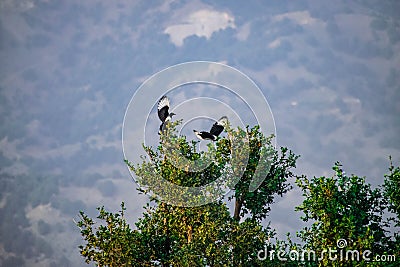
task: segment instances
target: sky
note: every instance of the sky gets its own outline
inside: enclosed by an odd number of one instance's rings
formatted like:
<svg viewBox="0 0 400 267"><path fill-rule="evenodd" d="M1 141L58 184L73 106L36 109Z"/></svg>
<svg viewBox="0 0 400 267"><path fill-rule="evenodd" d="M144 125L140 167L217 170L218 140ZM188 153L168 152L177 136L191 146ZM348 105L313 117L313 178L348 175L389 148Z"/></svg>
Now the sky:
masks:
<svg viewBox="0 0 400 267"><path fill-rule="evenodd" d="M0 263L11 266L85 266L76 247L82 243L78 228L73 224L80 209L94 216L99 205L115 212L123 200L129 212L129 221L133 224L140 215L147 198L136 191L136 185L123 161L122 136L123 119L129 103L142 84L155 74L174 65L192 61L208 61L226 64L248 76L260 89L265 99L260 101L260 106L268 103L275 123L277 146L287 147L300 155L295 173L311 176L333 175L332 167L336 161L341 162L346 173L366 177L366 181L375 186L381 184L390 164L389 155L396 166L400 161L400 2L392 0L321 1L317 0L224 2L206 1L107 1L1 0L0 5L0 196ZM235 116L249 122L248 112L238 96L214 86L198 85L175 88L168 93L172 107L179 109L178 119L203 116L201 102L189 102L201 96L220 101L215 111L224 112L224 106ZM301 192L294 186L293 190L276 200L268 219L281 237L287 232L295 233L303 226L294 207L302 202ZM161 95L149 92L151 111L135 110L149 114L146 139L155 142L150 130L159 128L154 106ZM207 127L212 120L198 120L186 126L186 133L193 127ZM19 249L25 243L44 246L43 251L31 248ZM143 138L143 126L139 125L131 136ZM252 92L241 96L251 98Z"/></svg>

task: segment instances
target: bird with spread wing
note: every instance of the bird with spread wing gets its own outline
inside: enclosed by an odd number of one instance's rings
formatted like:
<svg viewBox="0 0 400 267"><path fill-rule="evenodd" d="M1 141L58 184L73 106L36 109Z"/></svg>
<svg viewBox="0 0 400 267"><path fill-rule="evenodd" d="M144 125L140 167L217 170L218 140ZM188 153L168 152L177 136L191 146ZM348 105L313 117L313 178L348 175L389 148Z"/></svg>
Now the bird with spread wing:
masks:
<svg viewBox="0 0 400 267"><path fill-rule="evenodd" d="M195 134L197 137L198 138L202 140L207 140L216 141L218 137L224 129L225 126L228 120L226 116L222 116L218 121L213 124L209 132L193 130Z"/></svg>
<svg viewBox="0 0 400 267"><path fill-rule="evenodd" d="M158 112L158 116L161 121L161 124L159 128L159 134L160 134L166 129L166 125L171 121L173 115L177 115L173 112L169 113L170 104L167 96L164 96L159 100L157 108Z"/></svg>

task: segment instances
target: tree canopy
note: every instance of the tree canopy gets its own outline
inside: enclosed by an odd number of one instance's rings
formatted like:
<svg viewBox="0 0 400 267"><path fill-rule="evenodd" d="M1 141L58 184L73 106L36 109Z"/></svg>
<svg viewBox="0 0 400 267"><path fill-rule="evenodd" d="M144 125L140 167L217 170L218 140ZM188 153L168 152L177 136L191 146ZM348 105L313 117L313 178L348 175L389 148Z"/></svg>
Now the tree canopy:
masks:
<svg viewBox="0 0 400 267"><path fill-rule="evenodd" d="M325 249L336 249L337 253L350 251L364 252L369 249L376 255L383 255L392 262L399 257L399 234L391 236L387 229L389 222L382 216L388 207L398 218L391 218L399 225L399 169L392 166L383 186L374 189L363 178L353 175L347 176L338 162L333 168L335 174L331 177L309 177L293 174L298 156L286 147L276 149L272 143L273 136L266 137L258 126L233 129L227 126L226 137L209 144L206 151L198 151L198 141L188 141L185 136L177 136L174 123L160 138L160 145L155 148L143 146L148 156L142 157L143 161L137 164L126 161L130 169L136 174L141 192L152 195L135 227L131 228L124 217L126 210L124 202L119 213L107 212L104 207L98 208L100 225L81 211L81 220L77 223L86 244L80 246L80 253L88 263L93 262L100 266L298 266L300 261L309 266L364 266L372 262L352 260L333 261L326 256L318 259ZM295 209L304 213L302 220L310 223L310 227L301 228L297 234L303 243L297 244L290 239L270 242L276 238L275 233L265 222L276 197L284 194L292 188L291 180L302 190L304 201ZM293 256L293 251L313 251L318 258L308 259ZM222 179L225 183L221 186L206 186ZM233 190L224 198L225 186ZM388 266L387 262L373 262L377 266ZM203 188L203 191L190 191L190 188ZM165 181L178 186L165 186ZM284 256L284 260L277 254L280 250ZM156 196L153 192L162 192L161 196Z"/></svg>

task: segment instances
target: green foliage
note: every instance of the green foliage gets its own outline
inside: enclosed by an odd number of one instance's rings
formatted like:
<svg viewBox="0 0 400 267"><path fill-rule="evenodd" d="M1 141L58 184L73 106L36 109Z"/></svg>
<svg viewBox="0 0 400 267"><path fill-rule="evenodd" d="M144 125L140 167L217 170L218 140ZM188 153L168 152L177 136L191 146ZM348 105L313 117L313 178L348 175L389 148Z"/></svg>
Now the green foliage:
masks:
<svg viewBox="0 0 400 267"><path fill-rule="evenodd" d="M388 209L397 216L395 218L391 218L388 220L393 221L396 227L400 227L400 167L395 168L391 162L389 169L390 173L385 176L384 187L384 191L385 195L388 199L389 205ZM400 259L400 235L398 231L394 235L393 239L389 241L392 248L390 252L393 252L396 256L397 259Z"/></svg>
<svg viewBox="0 0 400 267"><path fill-rule="evenodd" d="M138 229L141 231L142 236L147 242L147 246L151 255L150 260L154 262L159 262L164 266L190 266L194 264L202 266L206 263L221 266L229 259L228 248L229 244L230 220L228 209L224 204L220 203L209 204L201 207L179 207L168 205L163 203L155 207L147 206L146 211L137 224Z"/></svg>
<svg viewBox="0 0 400 267"><path fill-rule="evenodd" d="M139 234L136 230L131 230L124 217L125 208L124 203L121 203L121 212L114 214L106 211L104 207L98 208L99 212L98 219L102 220L105 223L97 227L96 232L94 232L94 224L96 223L83 212L80 212L81 220L76 224L81 228L81 233L87 243L85 246L79 246L81 255L85 257L85 261L89 263L92 261L96 262L100 266L144 266L145 252L141 249L145 247L141 243L141 239Z"/></svg>
<svg viewBox="0 0 400 267"><path fill-rule="evenodd" d="M162 203L157 206L152 206L148 203L142 218L136 223L137 230L130 229L123 216L125 208L122 203L122 210L116 214L106 212L104 208L100 208L98 218L104 223L96 227L94 221L82 212L78 225L81 229L81 233L87 244L79 247L81 254L85 259L87 263L94 262L99 266L265 266L267 262L258 259L257 255L274 235L273 231L269 228L264 228L255 220L247 219L242 222L238 222L232 218L226 205L221 202L196 207L177 207ZM268 265L275 262L267 261Z"/></svg>
<svg viewBox="0 0 400 267"><path fill-rule="evenodd" d="M204 200L202 196L194 196L195 200L185 199L178 199L178 192L162 183L160 177L167 181L180 186L179 191L191 187L197 187L221 180L234 189L234 194L228 201L235 201L236 211L232 216L226 204L220 200L199 206L171 205L154 198L144 207L145 211L136 224L136 230L131 230L123 217L124 205L121 212L117 214L108 213L101 207L99 218L106 224L95 227L95 222L82 212L78 225L86 242L86 246L80 246L81 252L87 263L94 262L100 266L262 266L267 264L257 258L257 252L262 249L274 235L274 230L261 226L261 220L267 216L269 205L273 203L275 194L282 194L289 190L287 179L293 175L290 170L295 164L298 157L284 147L278 153L271 143L272 137L266 138L260 131L259 127L240 129L226 128L228 138L222 138L208 145L208 151L197 151L197 141L188 142L184 136L177 136L174 131L176 124L172 124L165 134L161 135L160 145L156 149L145 147L149 160L143 157L143 163L136 165L126 162L135 173L141 186L140 191L146 193L163 190L163 197L175 201L184 201L191 204ZM225 187L208 188L213 197L221 197ZM261 186L251 193L249 189L253 181L259 182ZM262 171L255 172L258 165Z"/></svg>
<svg viewBox="0 0 400 267"><path fill-rule="evenodd" d="M299 158L285 147L281 148L280 155L271 143L272 136L267 138L259 131L259 127L257 126L250 129L247 126L246 130L249 142L249 155L246 169L238 183L234 186L235 194L229 200L235 199L235 212L234 217L238 220L247 214L250 214L252 218L260 221L266 218L270 209L270 205L274 202L274 198L276 194L282 195L290 189L290 184L286 182L288 178L296 176L290 170L296 166L296 160ZM249 189L253 180L259 180L260 186L251 192ZM244 131L240 129L238 131L240 135L245 135ZM255 175L256 169L262 170Z"/></svg>
<svg viewBox="0 0 400 267"><path fill-rule="evenodd" d="M185 136L177 136L174 131L176 123L162 136L158 148L144 147L149 159L143 157L143 163L135 165L126 161L143 187L139 189L142 193L162 192L161 198L151 198L144 208L143 216L135 223L136 229L131 229L124 217L125 205L121 204L121 211L115 215L100 208L98 218L103 223L98 225L82 211L78 224L86 244L79 249L87 263L94 262L99 266L298 266L300 261L289 258L291 251L314 251L317 258L323 255L322 251L332 249L338 254L356 250L360 253L369 250L375 255L394 255L399 259L400 235L388 236L386 230L389 222L382 217L387 208L399 216L400 206L400 169L392 166L385 180L384 191L380 187L373 189L363 178L353 175L347 176L338 162L333 168L335 174L331 177L315 177L310 179L292 174L298 157L286 148L275 150L271 141L272 137L265 137L258 127L233 129L226 127L227 136L209 144L207 151L197 151L197 141L187 141ZM303 192L304 200L295 210L304 212L303 221L311 223L311 227L306 227L297 233L304 244L293 243L288 235L288 241L269 242L275 235L274 230L261 224L262 220L266 218L276 195L282 195L292 188L288 180L296 176L296 183ZM234 190L228 200L234 202L234 213L230 213L226 202L220 200L197 206L208 196L195 194L188 189L206 185L217 181L225 181L224 186L211 188L209 193L214 197L221 197L226 185ZM326 253L321 261L306 260L300 264L305 266L396 266L396 262L380 262L331 260ZM259 258L259 252L265 250L286 252L286 262L274 257ZM159 180L165 180L181 188L167 187ZM338 247L338 240L345 240L345 246ZM178 195L182 190L189 194L184 197ZM174 206L163 199L180 204ZM400 220L392 218L398 225Z"/></svg>
<svg viewBox="0 0 400 267"><path fill-rule="evenodd" d="M219 200L203 206L188 207L171 205L154 198L146 205L143 215L136 224L136 229L132 230L124 219L125 205L121 205L121 211L115 215L100 208L98 217L103 223L97 226L93 220L81 211L81 220L78 225L86 242L86 246L80 246L80 250L87 263L94 262L99 266L299 266L299 261L290 258L290 252L315 252L316 260L304 258L301 266L397 266L397 262L378 262L338 260L334 261L328 258L326 250L330 249L336 252L336 256L353 251L362 253L369 249L374 255L393 255L399 260L399 234L389 237L385 229L388 225L382 216L388 204L390 210L399 216L400 168L390 167L390 174L386 175L383 192L380 188L372 189L365 179L354 175L347 176L338 162L332 167L336 174L332 177L316 177L309 179L304 176L296 177L296 183L303 192L304 202L295 209L304 213L303 222L312 221L311 227L306 227L297 233L304 243L298 244L292 242L289 235L287 241L278 240L274 245L269 242L275 235L274 229L262 226L261 222L267 215L276 194L283 194L290 189L288 179L295 176L290 170L296 166L297 156L284 147L278 152L271 146L271 138L264 137L259 131L258 127L234 130L227 127L228 138L223 138L208 147L208 152L196 151L196 142L187 142L185 137L176 136L168 140L162 135L162 144L155 150L149 147L144 147L151 160L151 165L145 159L142 164L135 166L127 162L130 167L140 178L141 183L155 183L155 187L140 188L142 192L149 192L159 185L152 175L161 173L163 178L173 183L185 186L200 186L220 178L241 173L241 179L233 186L234 194L227 200L235 202L235 213L230 214L227 204ZM178 155L183 154L189 161L198 161L200 166L207 157L214 156L214 161L199 172L192 171L190 165ZM240 153L232 155L233 140L239 137L243 139L241 145L248 143L247 157ZM229 164L233 160L242 161L246 162L244 171L240 172ZM253 191L249 190L254 180L261 185ZM284 251L285 261L278 259L276 254ZM339 239L347 242L344 247L337 247ZM257 172L257 166L261 166L266 172ZM275 257L265 254L271 251L275 252ZM264 252L265 258L259 258L260 251ZM170 191L166 194L172 197L175 192ZM393 220L398 224L399 218ZM324 254L322 260L317 259Z"/></svg>
<svg viewBox="0 0 400 267"><path fill-rule="evenodd" d="M304 212L303 221L313 220L311 228L306 227L299 232L299 236L305 243L304 248L314 250L319 256L323 250L331 248L340 250L337 245L338 240L342 239L346 240L347 244L343 250L356 250L361 251L370 250L376 254L381 254L386 253L383 244L385 241L385 232L384 228L386 225L382 218L386 205L384 198L380 189L371 189L371 186L365 182L365 179L353 175L347 176L342 169L340 164L336 163L333 169L336 175L332 177L315 177L310 180L305 177L298 178L296 182L303 192L304 200L302 204L295 209ZM325 266L335 264L332 266L352 266L349 262L343 263L335 263L331 261L326 257L319 263ZM367 263L356 262L357 266L362 266Z"/></svg>
<svg viewBox="0 0 400 267"><path fill-rule="evenodd" d="M197 141L188 142L185 136L177 136L174 130L177 122L169 127L168 132L161 136L160 144L155 150L151 147L144 147L149 159L143 156L143 162L134 166L131 162L125 161L135 174L141 187L139 190L144 193L148 193L155 194L170 203L180 203L180 206L196 206L200 203L208 203L207 199L217 199L223 196L224 189L232 178L232 173L226 167L229 160L230 142L226 139L221 139L216 142L216 148L210 142L207 152L201 151L197 151ZM225 181L217 186L208 188L208 196L202 195L197 195L191 191L191 188L203 186L219 179ZM173 187L169 182L175 185L180 187Z"/></svg>
<svg viewBox="0 0 400 267"><path fill-rule="evenodd" d="M389 207L390 211L394 212L397 216L399 219L400 217L400 167L394 167L392 163L391 164L389 168L390 173L386 175L385 176L384 189L385 187L385 194L388 199L390 205ZM398 221L398 225L400 226L400 222Z"/></svg>

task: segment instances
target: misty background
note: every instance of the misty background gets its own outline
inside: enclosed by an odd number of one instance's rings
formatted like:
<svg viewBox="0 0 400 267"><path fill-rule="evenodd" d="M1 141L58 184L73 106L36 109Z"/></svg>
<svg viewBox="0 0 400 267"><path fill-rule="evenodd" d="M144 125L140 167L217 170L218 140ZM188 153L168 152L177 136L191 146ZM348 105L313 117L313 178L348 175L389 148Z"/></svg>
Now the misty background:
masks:
<svg viewBox="0 0 400 267"><path fill-rule="evenodd" d="M396 0L321 1L317 0L277 1L240 1L218 2L206 0L184 1L112 1L0 0L0 266L86 266L77 248L83 242L75 222L80 209L96 217L96 207L104 205L109 211L117 211L122 200L126 203L128 220L132 226L141 213L147 197L137 193L136 186L123 161L121 136L124 113L135 91L150 76L174 64L196 60L221 62L236 68L250 77L261 89L271 108L275 120L278 146L286 146L301 155L295 173L312 176L331 175L334 162L341 161L347 173L366 177L366 181L376 186L383 183L383 175L388 172L390 154L396 166L400 161L400 3ZM294 235L303 225L294 209L303 200L295 185L293 190L276 200L268 220L282 239L288 231ZM171 93L171 106L196 95L190 91ZM203 89L211 98L221 92ZM150 121L158 128L157 117L150 117ZM237 113L242 112L239 104Z"/></svg>

